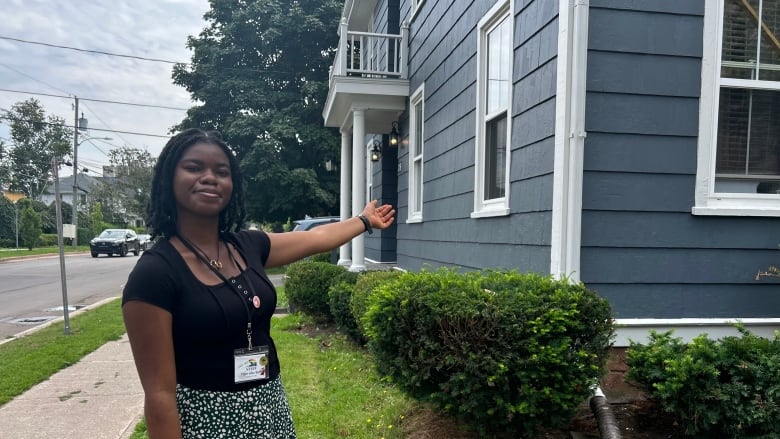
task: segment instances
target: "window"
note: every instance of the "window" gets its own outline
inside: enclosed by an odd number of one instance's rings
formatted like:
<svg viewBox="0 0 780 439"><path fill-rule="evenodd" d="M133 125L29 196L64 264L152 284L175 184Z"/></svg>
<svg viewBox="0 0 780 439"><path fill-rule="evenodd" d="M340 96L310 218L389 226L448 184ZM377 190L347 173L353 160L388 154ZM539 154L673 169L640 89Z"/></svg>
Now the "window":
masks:
<svg viewBox="0 0 780 439"><path fill-rule="evenodd" d="M478 35L477 110L475 205L472 217L508 215L509 185L509 169L511 124L510 108L512 87L513 27L511 0L497 3L480 22Z"/></svg>
<svg viewBox="0 0 780 439"><path fill-rule="evenodd" d="M777 37L780 32L780 2L764 0L734 1L719 0L705 3L704 44L696 190L696 204L692 213L706 215L735 215L780 216L780 96L780 42Z"/></svg>
<svg viewBox="0 0 780 439"><path fill-rule="evenodd" d="M424 127L424 83L414 92L410 100L410 132L409 155L409 209L408 222L418 222L422 221L423 198L423 159L424 143L423 139Z"/></svg>

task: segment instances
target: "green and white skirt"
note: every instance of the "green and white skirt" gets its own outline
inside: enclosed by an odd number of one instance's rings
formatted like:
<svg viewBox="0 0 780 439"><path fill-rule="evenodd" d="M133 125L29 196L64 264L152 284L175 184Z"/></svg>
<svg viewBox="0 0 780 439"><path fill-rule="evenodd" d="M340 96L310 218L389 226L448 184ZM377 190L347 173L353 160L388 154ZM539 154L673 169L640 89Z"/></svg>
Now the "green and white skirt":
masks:
<svg viewBox="0 0 780 439"><path fill-rule="evenodd" d="M280 378L276 378L265 384L246 391L232 392L200 390L192 389L182 385L177 385L176 396L183 438L188 439L258 439L262 438L277 439L295 439L296 435L288 401Z"/></svg>

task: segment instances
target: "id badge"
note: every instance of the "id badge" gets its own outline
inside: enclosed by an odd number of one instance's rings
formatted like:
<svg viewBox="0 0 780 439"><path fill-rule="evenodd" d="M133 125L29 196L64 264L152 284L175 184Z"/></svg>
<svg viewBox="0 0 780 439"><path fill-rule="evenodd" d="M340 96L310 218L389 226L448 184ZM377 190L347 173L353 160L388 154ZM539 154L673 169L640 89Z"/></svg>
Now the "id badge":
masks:
<svg viewBox="0 0 780 439"><path fill-rule="evenodd" d="M268 362L269 346L257 346L257 347L238 349L234 350L234 383L240 383L250 381L268 379Z"/></svg>

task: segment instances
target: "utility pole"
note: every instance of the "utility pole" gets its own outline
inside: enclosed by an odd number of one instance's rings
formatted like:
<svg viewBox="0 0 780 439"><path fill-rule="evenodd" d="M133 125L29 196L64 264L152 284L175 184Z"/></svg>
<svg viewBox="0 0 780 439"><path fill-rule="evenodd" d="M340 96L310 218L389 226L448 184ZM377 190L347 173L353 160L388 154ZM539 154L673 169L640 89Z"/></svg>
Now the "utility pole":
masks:
<svg viewBox="0 0 780 439"><path fill-rule="evenodd" d="M64 257L63 234L61 202L61 197L59 188L58 165L56 159L51 160L52 171L55 187L55 195L56 215L57 225L58 243L60 262L61 281L64 321L64 334L70 335L69 318L69 310L67 288L66 275Z"/></svg>
<svg viewBox="0 0 780 439"><path fill-rule="evenodd" d="M75 115L73 153L73 177L72 200L72 223L74 226L74 235L72 245L75 250L78 245L78 184L77 180L78 174L78 164L77 160L78 142L78 133L80 129L79 121L78 102L78 98L74 95L75 105Z"/></svg>

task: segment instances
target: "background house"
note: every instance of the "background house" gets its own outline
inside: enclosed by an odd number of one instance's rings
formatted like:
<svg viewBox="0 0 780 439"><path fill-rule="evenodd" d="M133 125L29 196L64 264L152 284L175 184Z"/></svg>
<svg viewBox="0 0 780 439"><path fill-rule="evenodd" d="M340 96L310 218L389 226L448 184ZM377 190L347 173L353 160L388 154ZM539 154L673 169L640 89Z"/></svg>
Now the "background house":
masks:
<svg viewBox="0 0 780 439"><path fill-rule="evenodd" d="M330 92L323 113L325 124L342 129L342 217L352 216L368 197L398 205L397 226L342 248L340 263L361 270L364 260L392 263L405 270L444 266L472 269L499 267L546 273L578 279L611 301L619 327L617 345L643 339L648 329L674 328L685 338L704 332L716 337L731 331L729 323L739 318L757 333L768 334L780 324L780 289L772 279L756 279L756 272L780 261L780 135L780 2L728 0L686 2L590 0L462 0L346 0L340 29L340 45L332 70ZM394 122L398 122L399 147L388 146ZM376 142L382 154L378 161L370 161Z"/></svg>

